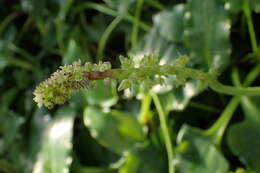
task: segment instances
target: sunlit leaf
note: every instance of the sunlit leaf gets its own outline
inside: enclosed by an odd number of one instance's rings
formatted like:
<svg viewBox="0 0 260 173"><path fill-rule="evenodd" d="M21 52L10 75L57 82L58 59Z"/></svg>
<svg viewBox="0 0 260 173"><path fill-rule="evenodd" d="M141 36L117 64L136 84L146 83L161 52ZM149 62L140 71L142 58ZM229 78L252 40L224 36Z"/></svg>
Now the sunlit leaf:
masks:
<svg viewBox="0 0 260 173"><path fill-rule="evenodd" d="M114 84L116 83L112 82L110 84L105 81L102 80L97 82L97 86L95 88L86 90L84 91L85 97L88 103L92 105L98 105L102 107L109 107L115 104L117 101L118 100L117 91Z"/></svg>
<svg viewBox="0 0 260 173"><path fill-rule="evenodd" d="M173 8L169 10L166 10L159 13L153 17L154 21L154 23L158 28L158 30L161 36L170 41L176 42L180 42L183 41L184 19L183 21L185 12L186 9L184 4L179 4L181 5L177 5Z"/></svg>
<svg viewBox="0 0 260 173"><path fill-rule="evenodd" d="M202 0L189 0L187 4L187 10L184 16L185 16L184 41L187 47L191 52L190 53L192 60L198 63L202 68L207 69L211 68L216 69L223 69L227 65L231 51L230 46L229 38L231 23L228 13L225 9L223 1L215 0L206 1Z"/></svg>
<svg viewBox="0 0 260 173"><path fill-rule="evenodd" d="M57 114L52 122L48 126L45 132L45 136L43 142L40 152L39 152L37 161L34 166L33 173L67 173L69 170L69 166L72 160L70 154L72 146L71 142L72 138L72 129L75 112L68 108L62 108Z"/></svg>

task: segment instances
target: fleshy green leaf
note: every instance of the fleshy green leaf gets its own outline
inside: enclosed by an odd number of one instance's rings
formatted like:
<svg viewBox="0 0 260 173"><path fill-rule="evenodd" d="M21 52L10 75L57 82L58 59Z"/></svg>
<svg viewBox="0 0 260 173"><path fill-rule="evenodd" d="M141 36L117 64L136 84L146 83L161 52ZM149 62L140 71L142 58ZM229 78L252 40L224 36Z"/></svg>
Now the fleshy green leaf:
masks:
<svg viewBox="0 0 260 173"><path fill-rule="evenodd" d="M144 135L141 127L135 117L126 113L121 112L114 110L106 113L94 107L89 106L85 109L84 114L84 121L85 125L89 128L91 134L98 142L112 151L120 154L125 151L130 150L133 146L139 142L143 141Z"/></svg>
<svg viewBox="0 0 260 173"><path fill-rule="evenodd" d="M186 173L190 172L195 173L224 173L228 171L228 163L221 153L213 143L208 136L205 136L201 130L184 125L181 129L178 134L177 141L178 145L177 154L175 161L176 167L180 173Z"/></svg>
<svg viewBox="0 0 260 173"><path fill-rule="evenodd" d="M172 9L163 11L159 13L153 17L155 25L158 26L158 29L161 36L170 41L176 42L180 42L183 41L184 20L185 8L185 7L182 3L181 5L177 5L173 8Z"/></svg>
<svg viewBox="0 0 260 173"><path fill-rule="evenodd" d="M141 42L139 49L139 53L146 54L156 54L160 59L160 64L174 64L177 58L181 55L186 55L190 52L185 47L183 41L183 30L185 19L186 6L183 4L174 6L171 10L166 10L159 13L153 17L154 21L154 25L150 32L145 36L143 42ZM178 85L174 76L167 78L164 85L157 85L153 88L154 92L167 95L172 95L165 101L169 102L165 104L171 105L167 109L167 111L176 110L183 110L188 103L190 99L196 95L201 89L201 84L197 81L193 81L189 80L185 83L184 87L174 88Z"/></svg>
<svg viewBox="0 0 260 173"><path fill-rule="evenodd" d="M259 104L247 97L243 97L242 100L242 107L244 112L245 118L243 122L236 124L231 127L228 132L228 143L232 152L239 157L242 162L258 172L260 171L260 151L258 148L260 145L260 115Z"/></svg>
<svg viewBox="0 0 260 173"><path fill-rule="evenodd" d="M203 64L203 68L210 69L208 68L218 69L222 69L227 65L231 51L230 47L229 36L231 26L231 22L227 11L225 10L223 2L218 0L212 0L208 1L200 0L189 0L187 4L187 10L185 14L185 19L184 38L186 46L190 49L193 60L197 62L200 66Z"/></svg>
<svg viewBox="0 0 260 173"><path fill-rule="evenodd" d="M98 81L96 87L92 89L84 91L85 97L88 103L92 105L97 105L103 107L110 107L117 103L118 97L116 89L114 84L116 83L112 82L109 84L106 83L106 81Z"/></svg>
<svg viewBox="0 0 260 173"><path fill-rule="evenodd" d="M129 153L126 157L126 160L122 167L119 169L119 173L158 173L167 172L167 162L165 153L164 153L157 148L149 144L149 145L141 147L134 151Z"/></svg>
<svg viewBox="0 0 260 173"><path fill-rule="evenodd" d="M72 146L71 142L72 138L72 130L75 113L74 111L68 108L62 108L57 114L53 121L49 125L46 131L45 137L40 152L39 152L37 161L34 166L33 173L67 173L72 159L70 155L71 150Z"/></svg>
<svg viewBox="0 0 260 173"><path fill-rule="evenodd" d="M63 62L63 64L70 64L74 62L79 60L79 59L83 61L81 62L87 62L85 61L89 59L86 56L86 54L84 54L82 49L81 48L76 42L75 40L70 40L68 46L67 50L62 60Z"/></svg>

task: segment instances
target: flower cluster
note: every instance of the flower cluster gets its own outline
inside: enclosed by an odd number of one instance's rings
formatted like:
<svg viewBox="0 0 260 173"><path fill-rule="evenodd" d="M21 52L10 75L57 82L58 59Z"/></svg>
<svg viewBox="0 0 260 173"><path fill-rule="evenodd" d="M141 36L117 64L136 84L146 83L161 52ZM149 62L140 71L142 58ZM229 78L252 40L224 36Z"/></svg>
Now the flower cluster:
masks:
<svg viewBox="0 0 260 173"><path fill-rule="evenodd" d="M91 79L88 74L89 73L97 71L99 72L103 72L107 70L111 69L111 67L110 63L106 62L102 63L101 62L98 64L86 63L82 66L80 61L77 61L70 65L61 66L59 70L52 74L50 78L39 84L39 85L35 90L33 94L35 95L34 100L38 105L39 107L43 105L49 108L50 110L56 104L64 104L66 101L71 95L74 90L78 90L80 89L92 87Z"/></svg>

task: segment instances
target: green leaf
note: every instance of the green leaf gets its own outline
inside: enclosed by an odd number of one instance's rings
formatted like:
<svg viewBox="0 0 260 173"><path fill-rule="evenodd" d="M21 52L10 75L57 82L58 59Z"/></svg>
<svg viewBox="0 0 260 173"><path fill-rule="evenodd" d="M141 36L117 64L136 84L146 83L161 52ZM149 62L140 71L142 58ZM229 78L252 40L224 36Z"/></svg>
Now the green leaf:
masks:
<svg viewBox="0 0 260 173"><path fill-rule="evenodd" d="M137 143L143 141L144 137L144 132L143 134L142 128L135 117L126 113L121 112L116 110L113 110L109 112L104 112L99 109L95 107L90 106L85 109L84 114L84 121L85 125L89 128L91 135L101 144L111 150L119 154L122 154L122 152L129 150Z"/></svg>
<svg viewBox="0 0 260 173"><path fill-rule="evenodd" d="M174 6L172 9L163 11L159 13L153 17L154 23L158 28L160 35L166 39L170 41L176 42L180 42L183 41L184 19L185 10L185 6L182 4Z"/></svg>
<svg viewBox="0 0 260 173"><path fill-rule="evenodd" d="M177 141L178 145L175 162L177 170L181 173L186 173L190 172L195 173L224 173L228 171L228 163L221 153L208 136L205 136L201 130L184 125L181 129L178 134Z"/></svg>
<svg viewBox="0 0 260 173"><path fill-rule="evenodd" d="M88 103L92 105L97 105L103 107L110 107L117 103L118 98L117 93L115 86L115 83L111 81L110 85L106 83L106 81L101 80L97 82L97 86L95 88L84 91L85 97Z"/></svg>
<svg viewBox="0 0 260 173"><path fill-rule="evenodd" d="M228 133L228 143L230 148L233 153L239 157L242 162L253 169L257 172L259 172L260 170L260 152L258 148L260 145L260 116L259 103L255 102L257 100L253 100L247 97L242 97L242 98L241 102L245 117L245 120L232 126L229 130ZM259 97L257 101L259 102Z"/></svg>
<svg viewBox="0 0 260 173"><path fill-rule="evenodd" d="M6 91L5 92L2 96L0 100L0 101L2 104L1 106L8 108L12 103L15 97L19 90L19 89L15 87L16 88L12 88Z"/></svg>
<svg viewBox="0 0 260 173"><path fill-rule="evenodd" d="M72 160L70 154L72 146L71 139L72 141L72 131L73 123L75 112L69 108L63 108L58 111L54 119L48 126L45 132L46 132L40 152L39 152L37 161L34 166L33 173L65 173L69 171L69 166Z"/></svg>
<svg viewBox="0 0 260 173"><path fill-rule="evenodd" d="M189 53L188 49L184 45L184 38L183 33L185 18L186 7L183 3L175 6L170 10L166 10L159 13L153 17L154 25L150 32L146 35L141 43L140 42L138 53L141 54L157 54L160 59L160 64L174 64L177 59L180 55ZM167 97L164 104L170 106L167 106L167 111L176 110L183 110L188 103L190 99L196 95L202 88L201 82L196 81L188 80L183 87L173 88L178 85L174 76L169 78L165 81L165 85L156 85L153 89L154 92L162 94ZM192 60L190 64L194 64ZM163 99L165 98L163 95Z"/></svg>
<svg viewBox="0 0 260 173"><path fill-rule="evenodd" d="M42 145L44 145L44 132L45 132L47 127L49 126L51 121L51 117L47 110L42 108L43 109L37 109L32 118L30 125L30 138L28 142L28 154L27 156L33 164L36 161L38 152L40 151ZM27 171L30 172L32 168L30 167ZM30 166L32 166L31 164Z"/></svg>
<svg viewBox="0 0 260 173"><path fill-rule="evenodd" d="M208 69L211 68L221 70L227 65L231 51L230 46L229 37L231 25L230 19L227 11L225 10L223 2L218 0L212 0L208 1L202 0L189 0L187 4L187 10L185 14L185 21L184 36L185 44L191 51L191 57L193 61L197 61L197 64L201 66L201 64L204 65L200 68L204 68Z"/></svg>
<svg viewBox="0 0 260 173"><path fill-rule="evenodd" d="M153 146L150 144L141 147L136 150L131 152L126 156L126 160L122 167L119 169L119 173L158 173L167 172L167 162L165 153L164 153L157 148Z"/></svg>
<svg viewBox="0 0 260 173"><path fill-rule="evenodd" d="M1 124L0 129L0 155L4 154L4 152L7 152L11 150L10 147L14 147L13 146L16 142L16 141L19 136L19 130L20 126L24 123L24 118L23 118L12 111L6 109L1 107L0 110L0 120Z"/></svg>
<svg viewBox="0 0 260 173"><path fill-rule="evenodd" d="M72 40L69 41L67 50L62 60L63 62L63 64L72 64L74 62L79 60L79 59L83 61L81 62L86 62L90 58L85 56L87 55L83 53L83 51L80 46L76 43L76 41L72 39Z"/></svg>

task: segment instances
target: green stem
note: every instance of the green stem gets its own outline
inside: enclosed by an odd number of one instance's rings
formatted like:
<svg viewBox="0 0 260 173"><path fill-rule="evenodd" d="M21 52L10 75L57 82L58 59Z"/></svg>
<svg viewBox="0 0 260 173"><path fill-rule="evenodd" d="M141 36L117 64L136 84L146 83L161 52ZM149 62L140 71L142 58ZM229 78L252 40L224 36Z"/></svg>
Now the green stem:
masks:
<svg viewBox="0 0 260 173"><path fill-rule="evenodd" d="M57 41L60 54L61 54L62 56L65 51L65 47L63 39L62 23L57 19L53 22L55 23L56 39Z"/></svg>
<svg viewBox="0 0 260 173"><path fill-rule="evenodd" d="M169 169L169 173L174 173L175 171L174 165L173 162L174 157L173 152L173 148L172 141L170 136L169 129L167 125L166 116L164 112L159 99L157 95L153 93L151 93L156 109L157 109L160 121L160 123L162 130L165 142L168 158Z"/></svg>
<svg viewBox="0 0 260 173"><path fill-rule="evenodd" d="M104 54L104 49L108 39L110 35L115 28L120 22L123 18L123 17L124 16L120 15L118 16L111 22L102 35L99 42L97 53L97 60L101 60L103 58Z"/></svg>
<svg viewBox="0 0 260 173"><path fill-rule="evenodd" d="M259 53L258 52L258 46L256 38L256 35L254 30L254 26L252 20L251 12L248 0L244 0L243 11L245 16L246 16L248 28L249 33L252 47L254 55L255 54Z"/></svg>
<svg viewBox="0 0 260 173"><path fill-rule="evenodd" d="M150 118L152 113L151 114L150 107L152 99L152 98L149 94L145 94L142 99L141 102L141 108L138 118L139 116L139 119L140 123L145 124L149 121Z"/></svg>
<svg viewBox="0 0 260 173"><path fill-rule="evenodd" d="M215 139L215 143L217 144L221 144L222 138L226 128L230 121L238 105L240 100L240 96L235 96L235 97L231 99L231 100L228 104L225 109L220 116L220 117L206 132L207 135L211 136Z"/></svg>
<svg viewBox="0 0 260 173"><path fill-rule="evenodd" d="M75 11L76 13L83 10L88 9L94 9L105 14L115 17L119 15L117 11L113 10L102 4L89 2L86 2L75 8ZM141 21L139 21L138 24L140 28L147 32L151 29L151 26ZM133 23L134 21L134 17L128 13L123 16L123 19L125 19L125 20Z"/></svg>
<svg viewBox="0 0 260 173"><path fill-rule="evenodd" d="M192 107L207 111L207 112L220 113L221 111L220 110L210 106L204 104L198 103L191 101L189 103L190 108L191 107Z"/></svg>
<svg viewBox="0 0 260 173"><path fill-rule="evenodd" d="M215 91L223 94L232 95L260 95L260 87L244 87L246 88L229 86L220 83L216 78L214 75L195 69L184 67L179 67L172 65L154 65L156 66L144 67L137 68L121 69L113 69L112 72L113 73L112 77L116 78L121 80L130 78L131 75L136 75L134 76L137 80L139 78L143 78L143 76L166 75L164 76L172 75L176 75L177 79L180 76L186 79L191 78L203 81L207 83L209 87Z"/></svg>
<svg viewBox="0 0 260 173"><path fill-rule="evenodd" d="M146 0L146 3L154 7L159 10L160 10L160 11L165 9L164 5L159 2L155 0Z"/></svg>
<svg viewBox="0 0 260 173"><path fill-rule="evenodd" d="M135 49L137 45L138 35L138 25L141 11L143 3L143 0L137 0L137 5L135 13L135 16L132 29L131 38L131 42L132 50L134 50Z"/></svg>
<svg viewBox="0 0 260 173"><path fill-rule="evenodd" d="M215 140L216 144L220 145L225 131L239 103L241 97L239 96L234 96L228 104L223 112L220 116L220 117L206 132L207 135L212 136ZM250 71L245 80L243 85L246 86L250 85L258 76L260 72L260 66L256 66L255 68ZM233 71L232 76L234 82L237 87L241 87L241 86L238 73L237 71Z"/></svg>

